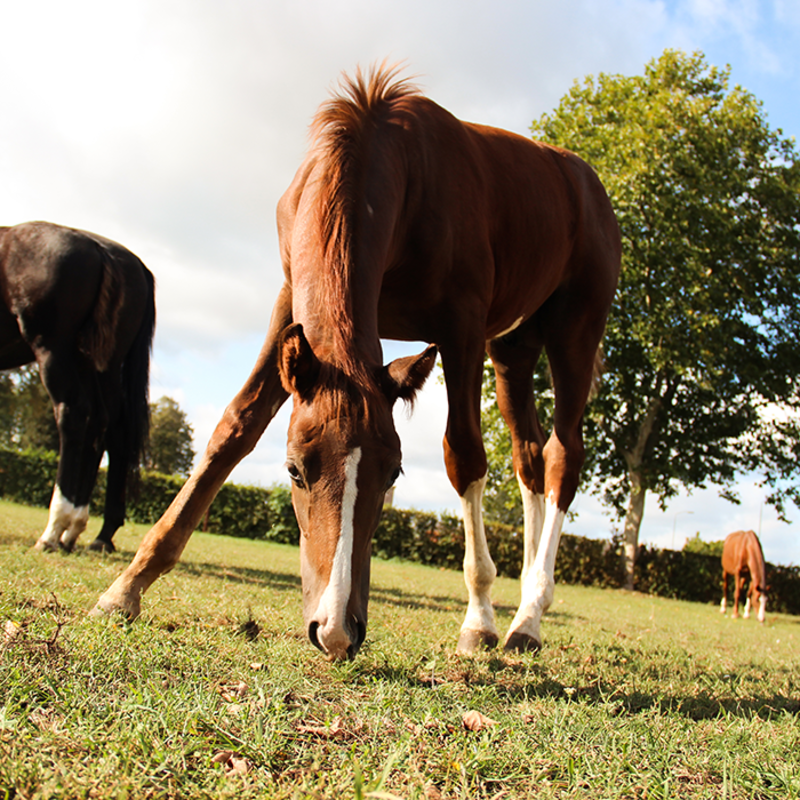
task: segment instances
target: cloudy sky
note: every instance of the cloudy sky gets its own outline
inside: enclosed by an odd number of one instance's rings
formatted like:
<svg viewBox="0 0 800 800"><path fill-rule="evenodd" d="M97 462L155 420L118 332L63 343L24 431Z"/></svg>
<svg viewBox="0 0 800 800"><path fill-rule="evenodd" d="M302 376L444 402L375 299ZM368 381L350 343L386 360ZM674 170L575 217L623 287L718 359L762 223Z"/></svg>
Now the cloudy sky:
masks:
<svg viewBox="0 0 800 800"><path fill-rule="evenodd" d="M379 60L404 61L426 93L461 118L496 125L527 135L531 120L553 109L575 79L601 72L635 74L667 47L704 52L711 64L732 66L732 78L763 101L770 125L790 136L800 135L800 4L793 0L443 0L88 0L2 0L3 44L0 48L0 221L6 225L39 218L91 230L116 239L137 253L157 276L158 319L151 396L169 395L178 401L194 426L196 450L202 450L220 414L246 377L258 352L281 278L274 219L276 204L304 155L310 118L344 71ZM744 527L760 530L768 561L800 564L800 524L780 524L753 482L743 482L739 508L717 499L714 490L679 497L663 513L651 497L641 539L664 546L679 545L697 530L708 541ZM446 415L441 384L431 380L411 420L398 413L406 473L397 485L398 506L455 511L459 503L444 474L440 444ZM286 408L268 430L256 451L233 472L236 481L265 485L284 480ZM569 532L606 537L613 523L591 497L578 497ZM395 345L386 347L387 359L413 350Z"/></svg>

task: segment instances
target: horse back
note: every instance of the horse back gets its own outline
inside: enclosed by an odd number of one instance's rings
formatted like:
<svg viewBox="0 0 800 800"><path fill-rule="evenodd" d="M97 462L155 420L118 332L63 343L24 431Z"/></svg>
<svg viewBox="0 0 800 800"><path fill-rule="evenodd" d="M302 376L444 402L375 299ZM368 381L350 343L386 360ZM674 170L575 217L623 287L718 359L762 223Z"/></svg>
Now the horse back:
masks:
<svg viewBox="0 0 800 800"><path fill-rule="evenodd" d="M738 531L728 535L724 542L722 560L722 565L724 572L733 574L745 568L753 575L754 579L763 580L764 564L763 552L758 538L754 531Z"/></svg>
<svg viewBox="0 0 800 800"><path fill-rule="evenodd" d="M0 293L7 309L16 319L23 338L30 344L49 349L71 343L91 358L96 369L104 371L114 359L121 361L134 338L146 303L148 285L145 275L146 269L136 256L120 245L97 235L45 222L30 222L2 230L0 241Z"/></svg>
<svg viewBox="0 0 800 800"><path fill-rule="evenodd" d="M403 136L393 133L405 158L407 181L403 210L406 248L397 260L405 269L417 303L422 293L419 288L428 285L425 298L460 297L465 307L472 305L483 311L488 339L541 307L560 287L581 286L589 305L607 311L616 288L621 248L618 225L609 199L595 171L575 154L495 127L462 122L428 98L413 96L400 101L411 119L403 129Z"/></svg>

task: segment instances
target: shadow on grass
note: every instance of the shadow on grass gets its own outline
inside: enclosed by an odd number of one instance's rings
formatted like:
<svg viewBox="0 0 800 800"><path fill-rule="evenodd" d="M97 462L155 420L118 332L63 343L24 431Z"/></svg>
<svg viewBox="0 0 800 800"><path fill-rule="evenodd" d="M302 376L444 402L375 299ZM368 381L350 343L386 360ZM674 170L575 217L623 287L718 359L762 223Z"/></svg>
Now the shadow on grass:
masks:
<svg viewBox="0 0 800 800"><path fill-rule="evenodd" d="M664 693L625 688L615 681L596 679L588 684L566 685L555 677L562 668L549 665L546 654L506 654L500 649L475 656L460 657L447 654L440 659L422 660L410 666L387 662L376 664L365 663L358 673L371 681L377 679L417 689L436 690L446 686L462 685L466 688L492 688L501 704L506 706L543 700L555 700L570 705L595 707L604 711L611 717L631 717L648 713L679 716L694 721L730 718L773 720L787 715L796 718L800 713L800 697L778 693L742 697L726 696L724 689L716 693L706 690L682 693ZM723 687L729 685L732 675L720 673L709 677Z"/></svg>

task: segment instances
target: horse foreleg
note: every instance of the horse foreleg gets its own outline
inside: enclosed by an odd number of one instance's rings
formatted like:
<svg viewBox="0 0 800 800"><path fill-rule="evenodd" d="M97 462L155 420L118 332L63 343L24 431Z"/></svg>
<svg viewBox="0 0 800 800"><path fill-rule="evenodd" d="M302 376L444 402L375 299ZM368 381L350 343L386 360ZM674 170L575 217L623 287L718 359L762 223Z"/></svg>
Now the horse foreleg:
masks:
<svg viewBox="0 0 800 800"><path fill-rule="evenodd" d="M465 583L467 587L469 600L467 612L462 626L457 647L457 652L470 653L482 647L492 648L498 644L498 636L490 593L496 574L496 568L489 552L485 534L482 512L482 497L486 482L485 475L470 485L461 497L465 532L465 553L463 565Z"/></svg>
<svg viewBox="0 0 800 800"><path fill-rule="evenodd" d="M254 369L243 387L226 409L212 436L198 465L164 514L143 539L132 562L97 602L92 614L120 612L132 620L140 614L140 597L158 577L174 567L197 525L218 491L234 467L253 449L267 426L288 396L280 381L278 370L277 338L284 327L291 322L291 293L285 286L273 311L270 329Z"/></svg>
<svg viewBox="0 0 800 800"><path fill-rule="evenodd" d="M465 336L455 338L455 347L445 343L440 345L449 405L447 428L444 440L445 463L449 479L461 498L465 534L464 577L469 600L457 647L457 652L468 653L484 647L497 646L498 636L490 592L496 575L496 568L489 552L485 534L482 511L482 500L487 474L487 464L480 431L480 390L485 342L474 337L470 343Z"/></svg>

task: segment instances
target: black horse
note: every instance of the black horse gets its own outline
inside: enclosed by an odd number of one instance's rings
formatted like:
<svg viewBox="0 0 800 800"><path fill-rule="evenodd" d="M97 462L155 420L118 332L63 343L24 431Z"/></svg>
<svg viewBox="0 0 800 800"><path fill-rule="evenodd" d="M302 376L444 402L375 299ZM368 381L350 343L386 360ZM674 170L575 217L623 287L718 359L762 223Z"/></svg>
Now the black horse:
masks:
<svg viewBox="0 0 800 800"><path fill-rule="evenodd" d="M30 222L0 229L0 369L9 369L36 361L44 384L52 400L60 439L60 454L48 525L36 544L39 550L72 549L87 523L89 501L103 453L108 452L107 485L103 527L90 549L113 552L112 537L125 520L126 484L138 467L149 429L149 365L155 322L154 278L141 261L123 246L97 235L45 222Z"/></svg>

